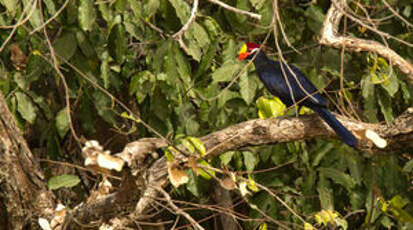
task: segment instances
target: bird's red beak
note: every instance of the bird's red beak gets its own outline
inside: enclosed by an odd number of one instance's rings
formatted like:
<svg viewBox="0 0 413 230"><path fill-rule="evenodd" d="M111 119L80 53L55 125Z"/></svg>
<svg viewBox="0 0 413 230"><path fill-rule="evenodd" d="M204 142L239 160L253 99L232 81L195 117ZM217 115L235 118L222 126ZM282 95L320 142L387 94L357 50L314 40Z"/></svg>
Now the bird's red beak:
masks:
<svg viewBox="0 0 413 230"><path fill-rule="evenodd" d="M242 53L239 53L238 58L239 61L243 60L248 57L250 53L246 52Z"/></svg>
<svg viewBox="0 0 413 230"><path fill-rule="evenodd" d="M245 43L240 50L238 56L238 60L241 60L239 61L243 60L249 56L250 54L247 50L247 46Z"/></svg>

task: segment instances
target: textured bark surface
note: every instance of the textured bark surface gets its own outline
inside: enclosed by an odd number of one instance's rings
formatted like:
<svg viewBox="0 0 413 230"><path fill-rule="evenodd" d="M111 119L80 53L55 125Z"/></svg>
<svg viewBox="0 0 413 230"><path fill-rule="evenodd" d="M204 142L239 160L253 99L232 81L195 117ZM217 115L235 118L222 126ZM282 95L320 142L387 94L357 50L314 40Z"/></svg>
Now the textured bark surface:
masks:
<svg viewBox="0 0 413 230"><path fill-rule="evenodd" d="M229 151L239 149L246 146L266 145L299 140L317 138L327 138L336 137L334 131L325 124L316 114L306 116L286 118L281 120L276 118L261 120L263 119L256 119L237 124L210 134L200 138L205 146L209 156L214 156ZM359 142L357 148L361 151L386 154L393 153L406 148L413 147L413 108L410 108L390 124L371 124L350 120L342 116L336 115L339 120L350 130L358 136ZM138 183L143 184L135 194L142 194L131 217L138 218L144 215L152 202L152 197L157 197L157 190L153 188L165 186L169 183L167 176L167 162L165 157L161 157L151 165L145 172L144 179ZM118 201L113 201L113 195L109 195L97 203L80 205L73 210L73 218L81 218L86 222L96 221L106 215L107 205L112 205ZM374 131L387 140L388 144L385 149L379 149L373 145L373 143L363 137L364 132L368 129ZM149 154L141 151L155 151L154 148L142 148L131 154L136 154L138 157ZM85 215L92 219L85 218L84 212L91 212L87 210L94 210L94 216ZM181 162L185 162L186 158L179 154L176 159ZM128 207L136 201L136 197L128 196L130 200ZM148 140L146 139L141 143L146 146L148 145ZM160 143L161 140L153 138L154 143ZM153 146L164 146L162 145L154 144ZM129 203L124 200L124 204Z"/></svg>
<svg viewBox="0 0 413 230"><path fill-rule="evenodd" d="M5 229L22 229L26 227L33 229L38 228L37 219L39 217L50 218L54 209L54 194L47 190L43 175L37 162L27 145L18 128L13 117L8 108L3 96L0 94L0 181L0 185L2 206L7 210L2 216L2 227Z"/></svg>

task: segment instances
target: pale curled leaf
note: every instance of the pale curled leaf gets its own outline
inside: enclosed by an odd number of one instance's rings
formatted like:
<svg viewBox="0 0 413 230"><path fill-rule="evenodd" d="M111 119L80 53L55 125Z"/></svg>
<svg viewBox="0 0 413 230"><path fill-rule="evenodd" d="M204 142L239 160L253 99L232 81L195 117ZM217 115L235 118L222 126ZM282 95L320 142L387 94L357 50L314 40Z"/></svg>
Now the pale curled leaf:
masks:
<svg viewBox="0 0 413 230"><path fill-rule="evenodd" d="M243 181L239 183L239 190L241 194L241 195L245 197L247 195L252 193L248 190L247 186L248 186L247 182Z"/></svg>
<svg viewBox="0 0 413 230"><path fill-rule="evenodd" d="M371 130L367 129L365 133L366 138L370 140L379 148L385 148L387 145L387 141L381 137L375 132Z"/></svg>
<svg viewBox="0 0 413 230"><path fill-rule="evenodd" d="M97 157L97 164L99 167L111 170L115 170L119 172L121 171L125 162L120 158L112 156L108 154L103 153L99 153Z"/></svg>
<svg viewBox="0 0 413 230"><path fill-rule="evenodd" d="M219 182L222 187L227 190L232 190L236 188L236 184L234 180L230 177L228 176L221 180L219 180Z"/></svg>
<svg viewBox="0 0 413 230"><path fill-rule="evenodd" d="M174 163L168 162L168 176L171 183L174 187L179 187L180 185L188 183L189 179L188 175L186 174L184 170L180 168L180 166Z"/></svg>
<svg viewBox="0 0 413 230"><path fill-rule="evenodd" d="M39 218L38 221L39 225L42 230L52 230L49 223L47 219L43 218Z"/></svg>

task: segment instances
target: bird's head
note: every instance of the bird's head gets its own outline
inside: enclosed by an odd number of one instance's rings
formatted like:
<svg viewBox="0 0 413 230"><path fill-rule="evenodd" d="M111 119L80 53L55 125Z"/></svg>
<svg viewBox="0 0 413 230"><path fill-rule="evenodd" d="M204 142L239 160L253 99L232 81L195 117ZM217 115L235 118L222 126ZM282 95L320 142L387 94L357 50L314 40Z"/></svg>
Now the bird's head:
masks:
<svg viewBox="0 0 413 230"><path fill-rule="evenodd" d="M242 60L246 59L248 60L252 58L256 52L258 52L260 47L258 44L254 43L247 42L249 43L244 44L239 52L238 56L238 60Z"/></svg>

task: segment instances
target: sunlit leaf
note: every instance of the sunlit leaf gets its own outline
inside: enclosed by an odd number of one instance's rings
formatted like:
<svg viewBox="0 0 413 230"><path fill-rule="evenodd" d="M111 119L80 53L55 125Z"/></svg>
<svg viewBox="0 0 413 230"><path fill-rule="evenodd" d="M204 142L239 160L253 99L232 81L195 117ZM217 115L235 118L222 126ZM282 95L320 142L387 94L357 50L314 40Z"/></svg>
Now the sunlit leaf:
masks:
<svg viewBox="0 0 413 230"><path fill-rule="evenodd" d="M283 116L286 109L286 107L279 98L275 97L271 99L268 99L264 97L260 97L257 101L258 113L259 117L263 119L273 117Z"/></svg>
<svg viewBox="0 0 413 230"><path fill-rule="evenodd" d="M62 174L64 175L55 176L51 177L48 181L48 188L52 190L54 190L65 187L66 188L70 188L76 186L78 183L79 185L80 180L76 175L66 174Z"/></svg>
<svg viewBox="0 0 413 230"><path fill-rule="evenodd" d="M201 168L198 168L198 171L199 175L208 180L211 179L211 175L214 176L215 176L215 171L208 169L205 170ZM208 167L211 167L208 162L205 161L205 160L202 160L198 161L198 163L200 166Z"/></svg>

